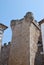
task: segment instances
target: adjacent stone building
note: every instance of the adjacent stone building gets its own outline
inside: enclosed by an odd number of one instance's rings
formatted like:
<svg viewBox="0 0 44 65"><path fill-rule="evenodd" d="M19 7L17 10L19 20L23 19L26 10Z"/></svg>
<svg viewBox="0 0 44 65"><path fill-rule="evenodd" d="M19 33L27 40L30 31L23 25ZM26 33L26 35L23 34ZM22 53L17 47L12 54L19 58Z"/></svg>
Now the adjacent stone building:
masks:
<svg viewBox="0 0 44 65"><path fill-rule="evenodd" d="M1 52L2 42L4 30L6 30L8 27L0 23L0 65L1 65Z"/></svg>
<svg viewBox="0 0 44 65"><path fill-rule="evenodd" d="M10 51L10 47L11 45L9 41L7 45L5 42L1 49L1 65L8 65L9 55Z"/></svg>
<svg viewBox="0 0 44 65"><path fill-rule="evenodd" d="M41 22L44 21L44 20L43 20L39 22L38 22L34 19L33 14L32 12L27 12L25 16L23 16L25 17L19 20L12 20L11 22L12 36L11 44L6 46L6 45L2 47L2 58L3 62L2 60L2 65L43 65L43 64L44 60L43 62L44 58L43 59L44 55L44 54L41 54L43 51L42 36L41 31Z"/></svg>

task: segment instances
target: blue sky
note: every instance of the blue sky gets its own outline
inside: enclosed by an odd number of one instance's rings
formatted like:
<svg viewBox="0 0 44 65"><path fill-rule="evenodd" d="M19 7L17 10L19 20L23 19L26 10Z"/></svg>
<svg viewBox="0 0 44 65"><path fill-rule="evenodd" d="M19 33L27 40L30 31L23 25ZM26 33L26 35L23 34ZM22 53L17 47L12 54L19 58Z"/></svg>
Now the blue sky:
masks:
<svg viewBox="0 0 44 65"><path fill-rule="evenodd" d="M7 44L10 40L11 41L12 34L10 26L10 23L12 19L18 19L22 18L25 14L25 13L29 11L33 12L34 16L34 18L38 21L39 21L44 18L44 0L0 0L0 23L2 23L8 26L8 28L9 29L5 30L3 37L3 45L6 41Z"/></svg>

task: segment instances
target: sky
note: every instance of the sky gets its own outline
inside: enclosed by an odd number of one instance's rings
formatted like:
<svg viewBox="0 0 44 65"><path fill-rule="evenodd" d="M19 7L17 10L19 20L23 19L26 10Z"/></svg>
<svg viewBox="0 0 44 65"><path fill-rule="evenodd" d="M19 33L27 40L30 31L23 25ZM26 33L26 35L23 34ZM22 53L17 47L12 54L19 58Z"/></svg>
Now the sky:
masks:
<svg viewBox="0 0 44 65"><path fill-rule="evenodd" d="M11 41L12 37L12 33L10 25L11 21L11 20L15 19L13 20L18 19L24 18L23 17L26 13L27 12L32 12L34 16L34 20L35 18L39 23L40 20L44 18L44 0L0 0L0 23L4 24L9 27L7 28L9 29L7 29L4 31L2 44L7 43L10 41Z"/></svg>

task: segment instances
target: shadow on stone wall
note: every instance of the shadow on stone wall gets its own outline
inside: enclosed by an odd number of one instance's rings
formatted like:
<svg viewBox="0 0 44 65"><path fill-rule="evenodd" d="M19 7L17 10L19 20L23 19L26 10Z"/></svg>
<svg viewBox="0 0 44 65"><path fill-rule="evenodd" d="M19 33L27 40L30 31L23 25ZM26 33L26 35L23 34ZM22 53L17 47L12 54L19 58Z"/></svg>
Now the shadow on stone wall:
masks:
<svg viewBox="0 0 44 65"><path fill-rule="evenodd" d="M39 40L37 44L38 48L36 53L34 65L43 65L42 62L42 57L41 53L43 50L42 40L39 38Z"/></svg>

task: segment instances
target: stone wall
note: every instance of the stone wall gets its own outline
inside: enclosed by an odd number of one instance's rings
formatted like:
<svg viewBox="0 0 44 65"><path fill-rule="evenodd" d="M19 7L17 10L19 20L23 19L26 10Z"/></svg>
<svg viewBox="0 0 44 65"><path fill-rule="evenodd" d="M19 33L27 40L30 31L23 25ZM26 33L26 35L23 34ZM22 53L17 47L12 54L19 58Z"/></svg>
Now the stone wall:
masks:
<svg viewBox="0 0 44 65"><path fill-rule="evenodd" d="M9 56L10 50L10 41L8 45L4 44L4 46L2 46L1 51L1 65L8 65Z"/></svg>
<svg viewBox="0 0 44 65"><path fill-rule="evenodd" d="M12 33L14 35L12 36L11 49L10 54L9 65L29 65L29 22L25 22L25 21L24 19L22 23L21 21L18 25L17 22Z"/></svg>
<svg viewBox="0 0 44 65"><path fill-rule="evenodd" d="M35 61L35 59L38 48L37 44L38 44L40 33L40 29L39 29L32 23L31 22L30 31L30 65L34 65Z"/></svg>
<svg viewBox="0 0 44 65"><path fill-rule="evenodd" d="M41 31L39 23L37 23L34 19L32 12L28 12L28 13L25 14L27 15L23 16L25 17L19 20L12 20L11 22L12 36L11 45L10 42L7 46L5 43L3 47L2 45L1 52L1 65L43 65L44 63L44 61L41 61L44 59L44 55L40 54L43 50L42 39L41 35Z"/></svg>
<svg viewBox="0 0 44 65"><path fill-rule="evenodd" d="M11 47L9 59L9 65L34 65L35 56L37 51L37 46L38 40L40 33L40 29L37 23L35 23L34 19L31 12L28 12L23 19L19 20L13 20L11 21L12 35Z"/></svg>

